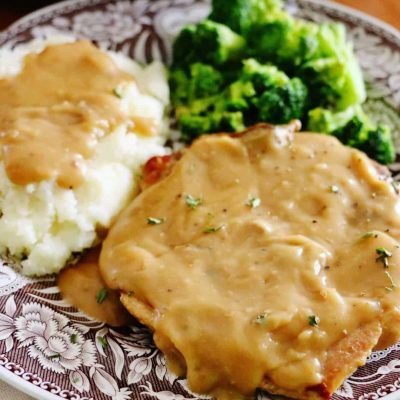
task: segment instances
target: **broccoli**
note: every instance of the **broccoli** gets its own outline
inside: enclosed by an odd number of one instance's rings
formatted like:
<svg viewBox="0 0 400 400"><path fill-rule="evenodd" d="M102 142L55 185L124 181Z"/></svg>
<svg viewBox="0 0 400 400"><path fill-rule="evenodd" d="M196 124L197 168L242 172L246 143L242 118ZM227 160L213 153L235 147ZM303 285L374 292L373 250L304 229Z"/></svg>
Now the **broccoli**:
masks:
<svg viewBox="0 0 400 400"><path fill-rule="evenodd" d="M255 59L248 59L243 62L244 65L240 76L242 81L247 81L251 82L256 92L256 96L252 97L250 101L256 110L254 122L260 121L264 121L272 123L285 123L295 118L301 118L304 114L308 97L308 91L306 87L299 78L290 79L287 75L273 66L260 64ZM247 118L248 123L252 120Z"/></svg>
<svg viewBox="0 0 400 400"><path fill-rule="evenodd" d="M190 66L188 74L185 70L179 68L170 71L169 81L171 89L171 98L172 102L175 106L192 102L196 99L215 95L220 92L223 82L222 74L214 68L212 66L200 63L195 63Z"/></svg>
<svg viewBox="0 0 400 400"><path fill-rule="evenodd" d="M368 140L364 141L365 142L360 145L359 149L365 152L367 155L383 164L389 164L395 162L396 154L390 129L387 125L379 124L376 128L368 131Z"/></svg>
<svg viewBox="0 0 400 400"><path fill-rule="evenodd" d="M231 112L214 110L206 116L202 115L197 115L194 113L187 113L182 115L179 120L179 124L182 131L181 139L185 142L189 143L197 137L203 134L215 132L237 132L245 129L242 112Z"/></svg>
<svg viewBox="0 0 400 400"><path fill-rule="evenodd" d="M243 111L249 109L249 99L256 95L256 91L252 83L249 81L238 80L229 85L227 89L226 96L226 108L230 111Z"/></svg>
<svg viewBox="0 0 400 400"><path fill-rule="evenodd" d="M243 34L247 32L253 24L263 23L269 20L275 19L279 15L284 14L283 10L283 4L282 0L230 0L228 5L226 0L212 0L212 11L209 17L212 20L223 24L229 27L234 31Z"/></svg>
<svg viewBox="0 0 400 400"><path fill-rule="evenodd" d="M344 25L340 23L324 23L319 25L315 25L317 29L315 33L316 35L316 39L318 42L318 47L317 52L315 58L326 58L333 57L337 58L347 46L346 35L346 29Z"/></svg>
<svg viewBox="0 0 400 400"><path fill-rule="evenodd" d="M181 104L186 104L188 97L189 87L190 81L185 71L181 69L170 70L169 77L170 93L171 101L174 106Z"/></svg>
<svg viewBox="0 0 400 400"><path fill-rule="evenodd" d="M241 131L245 129L242 112L236 111L238 112L226 112L226 111L219 114L214 115L217 119L216 121L218 126L218 130L224 132L237 132Z"/></svg>
<svg viewBox="0 0 400 400"><path fill-rule="evenodd" d="M352 54L348 53L339 59L331 58L324 58L311 61L303 65L299 71L299 75L307 84L310 90L311 95L311 102L313 106L329 107L339 111L347 109L348 107L363 103L366 98L366 92L361 70L357 62Z"/></svg>
<svg viewBox="0 0 400 400"><path fill-rule="evenodd" d="M312 94L311 102L316 106L330 107L338 111L344 110L351 106L363 103L366 98L366 92L362 72L357 59L355 55L351 44L346 41L346 34L345 27L341 24L322 24L318 26L316 38L318 43L313 57L302 65L300 69L299 74L308 85Z"/></svg>
<svg viewBox="0 0 400 400"><path fill-rule="evenodd" d="M243 62L242 68L238 75L238 79L227 86L222 91L215 82L220 83L221 81L213 68L202 64L192 65L189 78L186 74L183 80L181 71L176 75L185 87L176 92L181 93L186 93L186 102L177 104L175 112L182 135L183 140L188 142L202 133L216 132L220 131L235 132L244 129L246 125L261 121L273 123L285 123L294 118L299 118L303 115L307 102L308 93L306 88L299 78L290 78L276 67L262 64L253 59L248 59ZM201 87L200 83L204 83L204 88Z"/></svg>
<svg viewBox="0 0 400 400"><path fill-rule="evenodd" d="M277 86L281 86L288 83L289 79L287 75L274 66L261 64L254 59L248 59L243 61L243 67L240 75L240 79L244 81L250 81L253 85L255 89L258 94L262 93L266 89Z"/></svg>
<svg viewBox="0 0 400 400"><path fill-rule="evenodd" d="M347 145L359 148L382 163L393 162L394 150L390 132L384 125L374 126L363 111L361 105L366 99L366 92L361 70L351 44L347 42L345 25L335 23L318 24L293 18L283 8L283 0L231 0L228 5L225 0L212 0L212 11L209 18L196 25L186 25L173 43L173 65L170 74L171 99L183 140L189 142L201 134L222 131L234 132L256 122L285 123L295 118L301 119L308 129L333 135Z"/></svg>
<svg viewBox="0 0 400 400"><path fill-rule="evenodd" d="M288 17L276 19L267 23L253 25L246 38L251 55L261 60L275 64L289 74L298 74L310 89L312 106L332 107L336 110L343 110L353 105L360 104L365 101L366 93L362 73L351 44L346 41L346 33L344 25L328 23L318 25L313 23L297 20Z"/></svg>
<svg viewBox="0 0 400 400"><path fill-rule="evenodd" d="M173 45L173 66L176 67L188 68L193 63L199 62L216 66L223 65L224 63L231 62L236 60L240 61L245 49L245 41L243 37L237 34L226 26L209 20L205 20L196 25L188 25L180 32Z"/></svg>
<svg viewBox="0 0 400 400"><path fill-rule="evenodd" d="M202 98L207 96L211 96L217 94L220 90L223 82L223 78L221 73L209 65L199 63L195 63L190 66L189 98L191 99Z"/></svg>
<svg viewBox="0 0 400 400"><path fill-rule="evenodd" d="M286 84L282 86L278 86L264 92L259 99L255 99L255 104L258 110L258 121L263 121L280 124L286 123L293 119L300 119L304 114L308 92L306 87L301 80L297 78L293 78Z"/></svg>
<svg viewBox="0 0 400 400"><path fill-rule="evenodd" d="M379 124L377 127L371 122L360 106L356 106L335 114L329 110L319 108L309 111L308 129L311 131L326 133L335 136L343 143L349 146L357 148L365 152L367 155L383 164L391 164L395 159L395 150L390 130L387 126Z"/></svg>
<svg viewBox="0 0 400 400"><path fill-rule="evenodd" d="M347 93L343 93L345 82L346 67L345 63L340 60L333 58L327 58L323 59L319 59L307 62L298 70L299 74L307 84L310 90L310 100L313 107L321 106L324 107L333 107L338 103L342 96L347 96ZM347 106L353 105L355 103L352 103Z"/></svg>
<svg viewBox="0 0 400 400"><path fill-rule="evenodd" d="M307 129L314 132L318 132L330 134L332 132L342 127L349 121L353 118L354 115L362 113L362 110L360 106L351 107L341 112L334 113L330 110L318 107L308 112L308 122Z"/></svg>
<svg viewBox="0 0 400 400"><path fill-rule="evenodd" d="M287 72L293 72L298 66L315 57L318 47L318 41L316 35L318 28L316 24L295 20L288 16L264 24L252 26L246 38L250 49L250 54L260 60L270 62L279 66Z"/></svg>
<svg viewBox="0 0 400 400"><path fill-rule="evenodd" d="M213 119L208 116L201 116L189 113L181 115L179 119L179 125L182 132L181 139L185 142L189 143L195 138L203 134L211 132L213 129Z"/></svg>

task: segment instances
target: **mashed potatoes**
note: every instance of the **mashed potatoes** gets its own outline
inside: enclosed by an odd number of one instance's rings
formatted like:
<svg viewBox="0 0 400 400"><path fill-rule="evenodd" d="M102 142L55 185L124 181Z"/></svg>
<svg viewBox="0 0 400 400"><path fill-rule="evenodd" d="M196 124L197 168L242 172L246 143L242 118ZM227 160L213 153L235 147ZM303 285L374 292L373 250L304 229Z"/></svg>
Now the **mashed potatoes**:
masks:
<svg viewBox="0 0 400 400"><path fill-rule="evenodd" d="M109 53L120 68L134 76L136 81L118 89L121 100L121 107L131 115L152 118L160 128L157 136L144 137L128 131L128 124L121 124L112 131L100 138L93 157L85 161L85 178L83 184L72 190L62 188L53 180L22 186L12 183L6 173L3 162L0 163L0 252L8 254L20 260L24 275L42 275L58 272L77 253L92 246L98 239L97 228L108 228L115 217L133 196L137 186L137 176L143 163L152 156L165 154L166 124L164 111L169 101L169 93L166 72L161 63L156 62L147 67L143 68L122 54ZM45 41L36 41L26 45L22 45L13 50L0 49L0 78L14 76L21 71L24 57L31 52L41 52L47 45L65 43L74 40L66 37L54 37Z"/></svg>

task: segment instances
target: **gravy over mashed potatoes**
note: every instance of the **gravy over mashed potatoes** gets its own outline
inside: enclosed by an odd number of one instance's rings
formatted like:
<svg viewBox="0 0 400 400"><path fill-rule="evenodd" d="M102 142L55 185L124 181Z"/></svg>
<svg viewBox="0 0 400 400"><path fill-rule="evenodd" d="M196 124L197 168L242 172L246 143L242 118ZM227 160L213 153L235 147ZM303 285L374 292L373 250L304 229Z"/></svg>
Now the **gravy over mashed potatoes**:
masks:
<svg viewBox="0 0 400 400"><path fill-rule="evenodd" d="M386 171L359 151L346 147L333 137L306 133L294 133L295 126L275 127L259 125L240 136L210 135L201 137L186 151L168 176L139 195L115 222L103 245L99 267L107 285L122 292L122 301L131 313L153 330L156 344L166 355L170 365L179 375L186 374L192 390L229 400L252 396L257 386L298 399L326 399L359 366L364 364L371 351L394 344L400 338L400 199Z"/></svg>
<svg viewBox="0 0 400 400"><path fill-rule="evenodd" d="M169 100L166 72L159 62L143 69L125 56L104 52L87 41L74 42L65 38L54 38L48 42L36 42L18 47L13 50L1 49L0 88L0 145L1 149L0 180L0 249L20 259L25 275L41 275L59 271L74 254L92 246L97 239L97 229L108 229L114 218L131 198L136 188L135 173L140 172L140 165L153 155L164 154L165 131L164 110Z"/></svg>

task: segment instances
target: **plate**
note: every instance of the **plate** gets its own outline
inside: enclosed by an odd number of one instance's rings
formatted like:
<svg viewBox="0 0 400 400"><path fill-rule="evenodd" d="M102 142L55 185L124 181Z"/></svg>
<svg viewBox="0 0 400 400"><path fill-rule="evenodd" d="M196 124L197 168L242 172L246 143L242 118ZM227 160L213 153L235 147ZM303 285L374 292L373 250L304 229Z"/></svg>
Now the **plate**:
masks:
<svg viewBox="0 0 400 400"><path fill-rule="evenodd" d="M63 301L53 279L28 279L16 273L5 260L0 265L0 378L37 399L106 400L124 400L141 398L165 400L201 399L187 389L186 381L173 375L167 370L164 357L154 345L149 331L139 324L122 329L113 329L89 318ZM159 59L169 62L171 56L171 41L184 24L200 20L208 14L210 6L208 1L184 0L151 0L121 1L93 0L70 0L40 10L20 20L0 35L0 46L12 46L50 34L65 33L95 41L101 48L121 51L142 62ZM371 117L389 124L393 129L397 152L400 152L400 32L380 21L352 9L323 0L290 0L287 5L292 13L299 17L318 22L337 20L347 25L366 78L369 96L366 107ZM400 343L392 347L372 354L367 365L359 369L333 396L334 400L400 399ZM59 359L48 360L43 352L50 346L56 346L61 355ZM270 399L269 395L259 392L258 399ZM76 344L70 341L71 334L77 335ZM393 166L395 172L400 173L400 163Z"/></svg>

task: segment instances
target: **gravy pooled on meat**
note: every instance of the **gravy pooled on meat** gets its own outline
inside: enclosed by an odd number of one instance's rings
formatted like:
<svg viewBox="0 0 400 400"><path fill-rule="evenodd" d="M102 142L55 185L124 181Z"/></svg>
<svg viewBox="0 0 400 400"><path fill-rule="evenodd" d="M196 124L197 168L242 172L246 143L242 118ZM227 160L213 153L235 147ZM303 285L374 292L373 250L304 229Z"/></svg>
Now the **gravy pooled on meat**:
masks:
<svg viewBox="0 0 400 400"><path fill-rule="evenodd" d="M111 58L88 41L80 41L73 43L50 46L39 54L29 54L26 58L22 71L15 77L0 80L0 145L7 175L11 181L17 184L24 185L54 178L61 187L77 187L82 181L84 173L83 160L91 157L94 153L98 139L119 124L129 119L121 109L121 102L115 92L119 85L134 81L132 76L119 69ZM141 118L137 122L140 131L149 135L154 131L152 121Z"/></svg>
<svg viewBox="0 0 400 400"><path fill-rule="evenodd" d="M99 321L104 322L112 326L127 326L131 321L131 317L121 303L119 293L106 287L105 283L100 274L98 262L100 251L100 246L88 251L80 261L76 265L72 265L63 270L58 277L58 285L63 298L73 306L84 312Z"/></svg>
<svg viewBox="0 0 400 400"><path fill-rule="evenodd" d="M363 364L373 348L382 348L394 343L400 336L400 248L400 200L392 185L383 179L375 164L361 152L344 146L332 136L293 132L294 127L272 127L260 124L239 137L224 135L207 135L195 141L173 168L171 174L138 196L116 222L103 245L100 261L101 272L108 286L123 291L122 301L129 311L154 330L154 339L177 374L187 374L191 389L199 393L209 393L220 399L234 399L252 395L257 387L298 398L327 398L357 366Z"/></svg>

